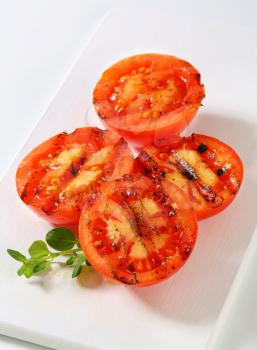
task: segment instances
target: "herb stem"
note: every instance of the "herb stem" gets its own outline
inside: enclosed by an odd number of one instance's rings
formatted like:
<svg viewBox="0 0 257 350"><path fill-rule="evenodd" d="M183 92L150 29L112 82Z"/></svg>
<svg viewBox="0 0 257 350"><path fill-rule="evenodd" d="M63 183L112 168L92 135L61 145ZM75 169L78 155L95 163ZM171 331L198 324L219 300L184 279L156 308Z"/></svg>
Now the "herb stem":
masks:
<svg viewBox="0 0 257 350"><path fill-rule="evenodd" d="M67 256L76 255L77 252L81 252L82 251L81 248L74 248L76 249L65 250L67 251L62 251L58 253L54 253L50 252L50 258L54 259L55 257L62 256Z"/></svg>
<svg viewBox="0 0 257 350"><path fill-rule="evenodd" d="M29 257L27 257L18 251L10 249L6 252L14 259L22 263L22 265L17 272L19 277L23 275L29 279L32 275L40 273L48 269L51 264L64 264L63 260L66 260L65 265L73 266L72 278L77 277L82 269L82 265L90 265L83 252L79 242L74 234L70 229L63 227L51 229L46 235L45 240L37 240L32 243L28 249ZM58 261L59 256L65 258ZM55 251L48 250L50 246Z"/></svg>

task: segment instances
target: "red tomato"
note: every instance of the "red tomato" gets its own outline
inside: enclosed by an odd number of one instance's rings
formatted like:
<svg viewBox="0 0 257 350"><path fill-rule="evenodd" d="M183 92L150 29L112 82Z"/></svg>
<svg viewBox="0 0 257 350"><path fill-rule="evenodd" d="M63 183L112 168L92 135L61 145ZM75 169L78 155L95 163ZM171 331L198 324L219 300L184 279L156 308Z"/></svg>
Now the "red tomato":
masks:
<svg viewBox="0 0 257 350"><path fill-rule="evenodd" d="M124 59L115 64L105 71L96 86L94 92L94 104L97 112L107 127L116 131L121 135L133 143L137 147L148 144L159 143L159 139L178 133L184 129L190 122L196 113L204 96L204 88L200 81L200 73L189 63L173 56L158 54L141 54Z"/></svg>
<svg viewBox="0 0 257 350"><path fill-rule="evenodd" d="M205 135L192 134L192 137L182 138L175 145L159 149L153 146L146 147L139 155L139 159L145 167L147 172L151 174L154 178L163 178L175 184L185 191L187 195L192 202L197 214L198 219L203 219L218 213L230 204L239 190L243 175L243 168L242 161L234 150L230 147L217 139Z"/></svg>
<svg viewBox="0 0 257 350"><path fill-rule="evenodd" d="M107 277L131 285L144 286L157 283L167 278L173 274L182 266L189 256L194 246L197 234L197 223L195 213L189 200L181 189L167 181L153 182L150 178L141 175L125 175L121 179L102 184L94 194L86 201L81 214L79 226L79 236L82 248L86 256L95 269Z"/></svg>
<svg viewBox="0 0 257 350"><path fill-rule="evenodd" d="M51 222L57 224L74 224L78 223L82 203L86 195L94 186L103 181L115 179L131 171L134 160L126 142L116 134L109 131L105 131L95 128L85 128L76 129L72 134L61 133L51 138L40 145L30 152L22 161L17 171L16 178L17 190L19 195L22 200L39 214Z"/></svg>

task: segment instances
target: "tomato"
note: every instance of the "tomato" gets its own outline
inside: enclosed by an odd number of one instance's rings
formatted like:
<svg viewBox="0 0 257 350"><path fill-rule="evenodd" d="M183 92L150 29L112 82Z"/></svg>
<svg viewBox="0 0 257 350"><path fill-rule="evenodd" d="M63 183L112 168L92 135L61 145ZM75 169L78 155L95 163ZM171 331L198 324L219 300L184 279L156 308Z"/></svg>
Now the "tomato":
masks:
<svg viewBox="0 0 257 350"><path fill-rule="evenodd" d="M157 283L167 278L176 272L184 263L191 253L195 243L197 234L197 223L195 213L189 201L183 191L176 186L165 180L155 182L141 174L125 175L121 179L104 183L97 190L85 203L81 214L79 226L79 236L82 248L87 258L95 269L107 277L129 285L145 286Z"/></svg>
<svg viewBox="0 0 257 350"><path fill-rule="evenodd" d="M89 191L102 181L111 180L130 172L133 166L133 157L129 148L126 142L116 134L110 131L105 131L95 128L86 127L77 129L70 134L65 133L61 133L51 138L40 145L30 152L22 161L17 170L16 179L17 190L19 195L22 200L39 214L54 224L74 224L78 223L82 202Z"/></svg>
<svg viewBox="0 0 257 350"><path fill-rule="evenodd" d="M218 213L229 205L235 197L240 187L243 175L243 167L242 162L237 154L232 148L220 141L212 137L196 134L192 134L192 136L183 138L172 146L160 148L152 146L148 146L140 153L139 158L145 168L146 172L155 178L163 178L175 184L185 191L187 195L192 202L197 214L198 219L203 219Z"/></svg>
<svg viewBox="0 0 257 350"><path fill-rule="evenodd" d="M95 87L94 94L94 105L97 112L106 126L116 131L121 135L133 143L137 147L150 144L157 143L164 137L168 140L171 134L176 134L182 131L190 122L196 113L204 96L204 88L200 81L200 74L190 63L173 56L158 54L141 54L124 59L115 64L105 71Z"/></svg>

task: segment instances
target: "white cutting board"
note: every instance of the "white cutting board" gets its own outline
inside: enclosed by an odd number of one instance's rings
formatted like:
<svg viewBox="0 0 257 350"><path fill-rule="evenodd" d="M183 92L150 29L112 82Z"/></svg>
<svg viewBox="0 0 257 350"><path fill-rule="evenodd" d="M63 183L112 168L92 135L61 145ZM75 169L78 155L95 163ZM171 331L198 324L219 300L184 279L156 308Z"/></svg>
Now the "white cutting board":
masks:
<svg viewBox="0 0 257 350"><path fill-rule="evenodd" d="M102 22L63 86L3 180L0 186L1 239L0 268L0 333L23 339L62 350L91 349L107 350L130 349L150 350L183 349L199 350L204 349L218 317L256 225L255 207L256 189L255 173L257 165L254 161L256 150L256 80L254 75L257 58L256 34L254 30L205 22L203 18L197 18L197 13L186 19L150 8L132 10L121 8L110 12ZM137 289L109 284L94 272L72 281L69 268L58 268L44 277L35 277L28 281L16 275L17 264L5 254L7 248L25 251L33 240L43 238L50 225L38 218L20 202L15 191L15 171L20 160L33 147L48 137L64 130L70 131L81 125L101 125L92 108L92 93L94 85L104 69L119 59L139 52L160 52L173 54L188 60L200 70L207 94L203 107L195 120L186 132L200 132L215 136L230 144L240 153L245 165L245 177L243 186L235 202L225 211L218 216L200 223L198 240L195 250L185 267L171 279L159 285L142 289Z"/></svg>

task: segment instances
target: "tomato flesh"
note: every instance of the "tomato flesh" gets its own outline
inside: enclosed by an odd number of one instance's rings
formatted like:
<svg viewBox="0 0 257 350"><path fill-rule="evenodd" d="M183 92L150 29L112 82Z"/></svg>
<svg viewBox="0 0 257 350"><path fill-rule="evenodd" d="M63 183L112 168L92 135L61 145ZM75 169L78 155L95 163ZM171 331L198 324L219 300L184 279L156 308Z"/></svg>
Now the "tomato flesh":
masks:
<svg viewBox="0 0 257 350"><path fill-rule="evenodd" d="M133 157L126 142L116 134L109 131L105 131L95 128L79 128L70 134L62 133L51 138L40 145L30 152L23 160L19 166L16 175L16 182L18 194L22 200L39 214L54 224L77 224L79 220L80 210L85 197L93 188L103 181L112 180L130 172L133 166Z"/></svg>
<svg viewBox="0 0 257 350"><path fill-rule="evenodd" d="M199 108L201 101L204 96L204 89L200 82L200 74L191 64L173 56L157 54L144 54L133 56L118 62L105 71L96 86L94 92L94 104L97 112L107 126L133 142L135 146L140 146L152 143L158 143L158 140L171 134L176 134L183 130L190 122Z"/></svg>
<svg viewBox="0 0 257 350"><path fill-rule="evenodd" d="M198 219L204 219L218 213L229 205L235 197L240 187L243 175L243 168L242 161L234 150L230 147L217 139L205 135L192 134L192 136L178 139L173 146L158 148L151 146L146 147L139 155L139 159L141 163L145 168L146 173L156 179L163 178L175 184L185 191L188 197L192 202L197 214Z"/></svg>
<svg viewBox="0 0 257 350"><path fill-rule="evenodd" d="M94 194L86 201L81 214L79 226L79 238L85 254L95 269L107 277L130 285L143 286L157 283L167 278L176 272L184 263L190 255L195 243L197 232L197 224L195 214L190 202L182 190L165 180L156 182L142 175L127 175L118 180L102 184Z"/></svg>

